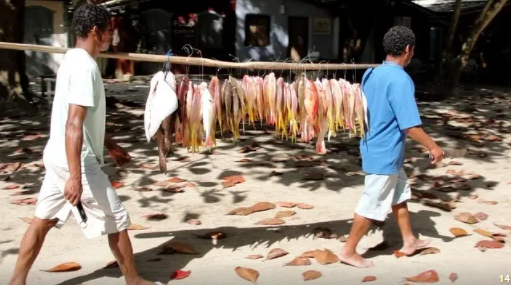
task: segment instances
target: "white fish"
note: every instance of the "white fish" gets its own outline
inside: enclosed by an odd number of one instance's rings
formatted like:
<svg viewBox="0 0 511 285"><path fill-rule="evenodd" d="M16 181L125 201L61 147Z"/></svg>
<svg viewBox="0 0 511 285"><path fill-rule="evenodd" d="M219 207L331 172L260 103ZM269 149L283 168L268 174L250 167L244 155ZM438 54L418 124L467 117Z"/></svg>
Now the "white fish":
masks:
<svg viewBox="0 0 511 285"><path fill-rule="evenodd" d="M201 83L199 87L201 90L202 112L203 126L206 137L205 143L205 147L211 148L215 146L216 142L215 141L215 135L214 114L215 108L213 99L211 94L206 83Z"/></svg>
<svg viewBox="0 0 511 285"><path fill-rule="evenodd" d="M156 73L151 80L149 92L144 115L144 124L147 141L149 142L159 129L163 120L164 120L174 112L177 110L178 104L177 96L175 92L175 78L173 74L169 72L166 79L163 72ZM174 89L171 87L174 86Z"/></svg>

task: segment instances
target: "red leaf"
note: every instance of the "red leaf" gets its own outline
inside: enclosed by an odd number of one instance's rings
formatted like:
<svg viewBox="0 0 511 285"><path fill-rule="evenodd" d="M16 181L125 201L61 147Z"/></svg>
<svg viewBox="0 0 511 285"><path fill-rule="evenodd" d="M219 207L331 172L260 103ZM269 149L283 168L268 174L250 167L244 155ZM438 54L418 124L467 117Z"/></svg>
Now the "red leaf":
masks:
<svg viewBox="0 0 511 285"><path fill-rule="evenodd" d="M48 272L66 272L75 271L81 269L81 265L75 262L68 262L59 265L51 269L47 270L44 271Z"/></svg>
<svg viewBox="0 0 511 285"><path fill-rule="evenodd" d="M9 185L5 187L4 186L4 190L12 190L17 189L21 186L17 185Z"/></svg>
<svg viewBox="0 0 511 285"><path fill-rule="evenodd" d="M451 273L449 277L449 279L452 280L450 281L454 283L458 278L458 274L456 273Z"/></svg>
<svg viewBox="0 0 511 285"><path fill-rule="evenodd" d="M225 188L231 187L237 184L239 184L245 182L245 179L240 175L235 175L231 176L227 176L223 178L224 182L223 180L222 184L224 187Z"/></svg>
<svg viewBox="0 0 511 285"><path fill-rule="evenodd" d="M122 182L116 181L112 181L114 182L111 182L113 188L117 189L123 187L124 187L124 183Z"/></svg>
<svg viewBox="0 0 511 285"><path fill-rule="evenodd" d="M180 183L186 181L182 179L177 177L173 177L169 179L168 182L176 183Z"/></svg>
<svg viewBox="0 0 511 285"><path fill-rule="evenodd" d="M408 280L407 281L419 283L435 283L439 281L439 277L437 272L434 270L430 270L413 277L405 278Z"/></svg>
<svg viewBox="0 0 511 285"><path fill-rule="evenodd" d="M188 271L178 270L171 274L170 279L173 280L180 280L188 277L191 273L191 271Z"/></svg>
<svg viewBox="0 0 511 285"><path fill-rule="evenodd" d="M496 249L503 248L504 246L502 243L494 240L482 240L477 243L475 247L479 248L480 249Z"/></svg>
<svg viewBox="0 0 511 285"><path fill-rule="evenodd" d="M245 159L242 159L235 162L239 162L246 163L253 162L253 160L244 158Z"/></svg>
<svg viewBox="0 0 511 285"><path fill-rule="evenodd" d="M405 253L401 252L398 250L394 250L394 256L395 254L396 258L398 258L402 257L406 255Z"/></svg>
<svg viewBox="0 0 511 285"><path fill-rule="evenodd" d="M367 276L361 281L364 282L371 282L376 280L376 277L374 276Z"/></svg>

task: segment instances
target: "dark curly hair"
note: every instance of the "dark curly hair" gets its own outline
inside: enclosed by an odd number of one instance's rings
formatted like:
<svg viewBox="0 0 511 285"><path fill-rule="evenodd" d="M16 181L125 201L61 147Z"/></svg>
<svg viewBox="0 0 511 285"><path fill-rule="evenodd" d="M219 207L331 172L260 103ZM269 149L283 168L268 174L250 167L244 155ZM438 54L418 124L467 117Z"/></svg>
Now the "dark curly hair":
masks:
<svg viewBox="0 0 511 285"><path fill-rule="evenodd" d="M386 54L396 57L402 55L405 50L407 46L414 47L415 45L415 35L412 30L406 27L402 26L393 26L384 36L383 43L383 47Z"/></svg>
<svg viewBox="0 0 511 285"><path fill-rule="evenodd" d="M92 4L82 4L74 13L72 23L72 27L77 37L84 39L88 37L89 32L96 26L102 33L108 28L110 15L108 11L103 7Z"/></svg>

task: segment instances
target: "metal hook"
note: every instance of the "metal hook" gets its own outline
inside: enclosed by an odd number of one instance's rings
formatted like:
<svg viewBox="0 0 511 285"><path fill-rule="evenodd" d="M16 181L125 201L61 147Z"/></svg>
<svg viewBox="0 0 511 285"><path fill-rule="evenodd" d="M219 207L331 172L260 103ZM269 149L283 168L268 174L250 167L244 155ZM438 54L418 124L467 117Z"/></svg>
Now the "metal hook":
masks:
<svg viewBox="0 0 511 285"><path fill-rule="evenodd" d="M167 59L167 61L163 63L162 72L165 72L165 76L166 76L171 67L170 56L173 56L172 49L171 49L166 53ZM167 64L168 62L168 69L166 69Z"/></svg>
<svg viewBox="0 0 511 285"><path fill-rule="evenodd" d="M183 46L182 49L183 50L187 53L189 58L193 55L193 49L191 45L189 44L187 44ZM189 74L190 64L188 61L187 70L186 68L186 72L187 76Z"/></svg>

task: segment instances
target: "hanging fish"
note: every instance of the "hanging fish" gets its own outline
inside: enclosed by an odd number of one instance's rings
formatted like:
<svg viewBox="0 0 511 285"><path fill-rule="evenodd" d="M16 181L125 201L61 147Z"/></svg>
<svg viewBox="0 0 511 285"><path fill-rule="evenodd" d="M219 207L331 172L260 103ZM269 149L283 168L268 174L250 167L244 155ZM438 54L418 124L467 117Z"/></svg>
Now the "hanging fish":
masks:
<svg viewBox="0 0 511 285"><path fill-rule="evenodd" d="M204 146L210 149L216 146L215 133L215 107L213 98L208 88L205 88L204 85L207 86L204 82L201 89L202 111L202 116L204 132L206 137L205 141Z"/></svg>
<svg viewBox="0 0 511 285"><path fill-rule="evenodd" d="M290 97L291 107L289 112L289 116L290 128L292 142L296 142L296 138L299 131L297 117L298 119L298 98L295 86L296 84L294 83L289 86Z"/></svg>
<svg viewBox="0 0 511 285"><path fill-rule="evenodd" d="M327 79L325 77L322 81L322 86L325 92L326 106L327 106L326 110L328 126L329 126L328 135L328 141L330 141L330 137L333 136L331 135L336 136L336 132L335 125L334 115L333 98L331 82Z"/></svg>
<svg viewBox="0 0 511 285"><path fill-rule="evenodd" d="M359 127L359 135L364 138L367 127L367 114L366 112L367 108L367 104L366 100L364 103L365 98L359 84L354 84L353 87L355 91L354 93L355 95L355 113Z"/></svg>
<svg viewBox="0 0 511 285"><path fill-rule="evenodd" d="M269 111L267 114L266 121L267 125L268 125L272 126L276 124L276 100L277 84L275 76L275 75L272 71L265 79L266 83L265 90L266 96L265 101L267 105L268 106L266 106Z"/></svg>
<svg viewBox="0 0 511 285"><path fill-rule="evenodd" d="M215 120L213 124L215 127L217 120L219 125L221 134L223 135L222 122L222 115L223 117L222 108L221 84L219 78L215 76L211 79L209 87L210 94L212 95L214 104L214 114Z"/></svg>
<svg viewBox="0 0 511 285"><path fill-rule="evenodd" d="M342 94L342 112L344 121L344 125L347 130L351 130L352 128L350 117L350 100L351 88L350 83L343 79L339 79L339 82L341 86Z"/></svg>
<svg viewBox="0 0 511 285"><path fill-rule="evenodd" d="M202 93L202 89L207 88L207 84L202 83L198 86L194 85L191 108L190 113L190 122L189 120L190 128L190 148L192 153L199 152L199 147L202 143L202 129L201 125L202 113L202 102L201 97Z"/></svg>
<svg viewBox="0 0 511 285"><path fill-rule="evenodd" d="M277 134L283 130L284 129L285 131L284 122L283 111L284 106L283 102L284 96L284 89L285 85L283 77L279 77L277 81L276 95L276 99L275 114L277 119L276 128L275 130Z"/></svg>
<svg viewBox="0 0 511 285"><path fill-rule="evenodd" d="M176 124L176 142L183 143L184 135L185 128L187 128L186 102L186 98L189 86L189 80L186 76L182 76L177 87L178 107L177 112L178 118Z"/></svg>
<svg viewBox="0 0 511 285"><path fill-rule="evenodd" d="M230 77L231 84L236 88L234 89L233 90L233 96L237 96L237 101L239 104L238 111L238 115L239 116L235 117L235 122L242 123L242 127L243 133L245 130L244 119L247 113L247 111L245 101L245 94L244 94L242 86L239 80L235 79L234 77ZM237 127L238 131L238 135L239 133L239 126Z"/></svg>
<svg viewBox="0 0 511 285"><path fill-rule="evenodd" d="M256 101L258 117L260 121L262 128L265 114L265 110L264 105L265 104L264 99L264 93L263 89L264 83L263 79L260 77L256 77L252 80L254 80L256 88Z"/></svg>
<svg viewBox="0 0 511 285"><path fill-rule="evenodd" d="M178 104L177 96L175 92L176 85L174 75L169 71L166 75L162 72L157 72L153 77L150 83L150 90L149 92L144 115L144 124L146 136L148 142L152 139L156 141L159 152L159 161L160 171L166 174L167 170L166 163L166 156L172 149L170 138L172 134L171 122L171 115L176 111Z"/></svg>
<svg viewBox="0 0 511 285"><path fill-rule="evenodd" d="M326 93L321 83L318 79L315 83L317 89L318 99L318 105L317 116L315 122L315 131L317 134L316 153L321 154L326 154L326 148L324 139L328 128L326 109L327 109L327 102Z"/></svg>
<svg viewBox="0 0 511 285"><path fill-rule="evenodd" d="M338 81L334 79L330 79L331 84L333 104L334 111L333 109L334 122L336 131L340 128L338 127L344 128L344 123L342 113L342 92L341 87Z"/></svg>
<svg viewBox="0 0 511 285"><path fill-rule="evenodd" d="M232 109L233 111L232 102L232 87L230 81L226 79L222 87L222 96L223 100L222 100L224 108L222 112L223 112L224 115L223 120L224 124L229 131L234 134L233 127L234 123L233 122L233 116Z"/></svg>
<svg viewBox="0 0 511 285"><path fill-rule="evenodd" d="M241 119L241 106L240 99L238 95L238 86L237 81L235 81L231 80L231 83L232 91L230 94L232 97L232 121L231 119L232 124L233 142L240 138L239 130L239 126Z"/></svg>

